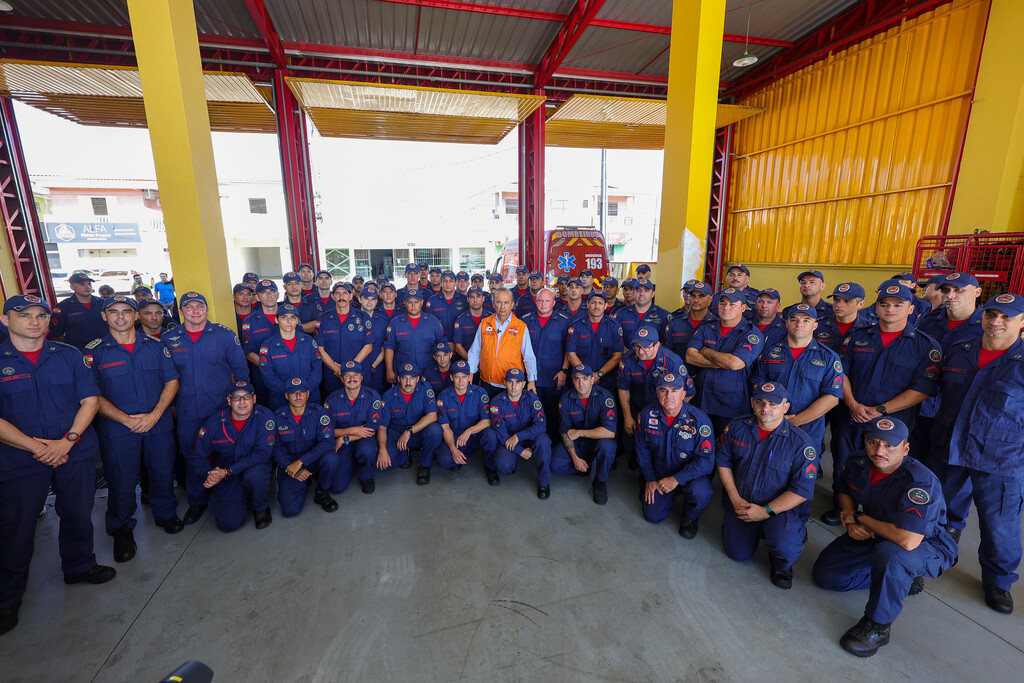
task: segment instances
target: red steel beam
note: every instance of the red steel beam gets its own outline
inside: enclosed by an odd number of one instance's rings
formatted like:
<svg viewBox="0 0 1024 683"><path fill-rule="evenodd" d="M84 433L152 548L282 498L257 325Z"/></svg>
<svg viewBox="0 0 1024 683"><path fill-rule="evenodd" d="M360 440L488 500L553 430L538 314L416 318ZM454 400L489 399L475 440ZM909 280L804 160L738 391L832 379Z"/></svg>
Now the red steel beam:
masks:
<svg viewBox="0 0 1024 683"><path fill-rule="evenodd" d="M494 5L489 5L472 2L461 2L450 0L377 0L384 2L436 9L472 12L492 15L557 22L565 21L566 15L560 13Z"/></svg>
<svg viewBox="0 0 1024 683"><path fill-rule="evenodd" d="M735 81L726 94L734 97L738 101L792 73L819 60L834 51L840 50L887 30L902 21L910 19L941 5L947 4L953 0L865 0L796 43L793 47L770 57L763 64Z"/></svg>
<svg viewBox="0 0 1024 683"><path fill-rule="evenodd" d="M519 127L519 262L531 270L539 270L546 273L545 261L543 253L545 232L544 219L545 201L544 197L545 123L545 108L542 106L532 113Z"/></svg>
<svg viewBox="0 0 1024 683"><path fill-rule="evenodd" d="M552 76L568 55L582 34L604 4L605 0L577 0L576 4L564 22L536 68L535 73L535 84L538 89L545 87Z"/></svg>
<svg viewBox="0 0 1024 683"><path fill-rule="evenodd" d="M299 263L313 264L314 271L319 270L319 250L316 231L313 196L305 114L285 81L286 72L278 69L273 78L274 107L277 124L288 220L290 248L293 268L297 270Z"/></svg>
<svg viewBox="0 0 1024 683"><path fill-rule="evenodd" d="M281 41L267 10L263 0L245 0L246 6L258 30L278 69L287 71L287 61Z"/></svg>
<svg viewBox="0 0 1024 683"><path fill-rule="evenodd" d="M16 293L31 294L45 298L53 305L56 299L46 255L43 236L32 193L28 171L26 166L12 100L3 96L0 100L0 187L0 209L17 279L18 293L7 288L15 283L5 283L4 292L6 298Z"/></svg>

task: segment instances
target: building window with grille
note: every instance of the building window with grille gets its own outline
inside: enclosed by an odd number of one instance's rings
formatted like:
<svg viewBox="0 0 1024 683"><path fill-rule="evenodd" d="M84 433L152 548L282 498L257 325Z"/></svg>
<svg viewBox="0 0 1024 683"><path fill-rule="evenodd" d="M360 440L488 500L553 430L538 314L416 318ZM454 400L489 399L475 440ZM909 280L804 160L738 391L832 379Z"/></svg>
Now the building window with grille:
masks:
<svg viewBox="0 0 1024 683"><path fill-rule="evenodd" d="M91 202L93 213L97 216L107 216L108 212L107 199L104 197L92 197Z"/></svg>
<svg viewBox="0 0 1024 683"><path fill-rule="evenodd" d="M608 216L618 216L618 206L619 202L615 201L608 201ZM602 204L599 200L598 205L598 214L600 214L602 209Z"/></svg>
<svg viewBox="0 0 1024 683"><path fill-rule="evenodd" d="M589 201L588 199L584 199L583 201L582 199L582 208L584 209L588 209L589 207Z"/></svg>
<svg viewBox="0 0 1024 683"><path fill-rule="evenodd" d="M333 279L348 279L351 275L351 263L348 249L339 249L327 249L325 252L325 260L326 264L325 269L331 273Z"/></svg>
<svg viewBox="0 0 1024 683"><path fill-rule="evenodd" d="M519 214L519 199L508 197L504 199L504 208L505 214L510 215L515 215Z"/></svg>
<svg viewBox="0 0 1024 683"><path fill-rule="evenodd" d="M249 198L249 209L251 214L267 214L267 204L265 198Z"/></svg>
<svg viewBox="0 0 1024 683"><path fill-rule="evenodd" d="M461 248L459 251L459 270L463 270L470 273L483 272L486 270L486 261L485 248Z"/></svg>
<svg viewBox="0 0 1024 683"><path fill-rule="evenodd" d="M418 264L425 261L430 268L438 267L443 271L452 269L451 254L451 249L446 249L414 248L414 261Z"/></svg>
<svg viewBox="0 0 1024 683"><path fill-rule="evenodd" d="M354 274L363 277L365 281L372 279L373 275L372 262L370 250L366 249L353 249L355 272Z"/></svg>

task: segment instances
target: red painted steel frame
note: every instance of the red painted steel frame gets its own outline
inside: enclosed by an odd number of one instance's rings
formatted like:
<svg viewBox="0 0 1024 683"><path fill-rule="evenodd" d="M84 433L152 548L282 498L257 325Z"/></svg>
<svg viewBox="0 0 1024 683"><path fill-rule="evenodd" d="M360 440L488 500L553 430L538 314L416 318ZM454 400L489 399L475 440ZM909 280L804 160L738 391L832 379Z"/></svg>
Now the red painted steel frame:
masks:
<svg viewBox="0 0 1024 683"><path fill-rule="evenodd" d="M284 80L284 72L278 71L275 75L273 83L274 101L282 165L292 263L295 268L301 263L313 264L314 270L319 270L319 251L314 214L314 208L305 114Z"/></svg>
<svg viewBox="0 0 1024 683"><path fill-rule="evenodd" d="M577 0L576 4L564 22L536 68L535 73L535 87L544 89L555 72L559 68L587 27L604 4L605 0Z"/></svg>
<svg viewBox="0 0 1024 683"><path fill-rule="evenodd" d="M279 36L266 8L263 0L245 0L246 6L261 36L275 63L279 69L287 69L287 60Z"/></svg>
<svg viewBox="0 0 1024 683"><path fill-rule="evenodd" d="M716 130L713 158L712 180L708 228L706 242L704 273L704 281L717 290L722 262L722 253L724 246L725 228L728 212L728 190L732 125Z"/></svg>
<svg viewBox="0 0 1024 683"><path fill-rule="evenodd" d="M4 96L0 100L0 126L3 135L0 144L0 207L17 278L17 285L21 294L32 294L45 298L52 304L57 302L46 257L43 234L36 210L13 107L13 100ZM4 287L5 298L14 294Z"/></svg>
<svg viewBox="0 0 1024 683"><path fill-rule="evenodd" d="M544 254L544 208L545 109L542 105L519 126L519 262L532 270L539 270L546 272Z"/></svg>

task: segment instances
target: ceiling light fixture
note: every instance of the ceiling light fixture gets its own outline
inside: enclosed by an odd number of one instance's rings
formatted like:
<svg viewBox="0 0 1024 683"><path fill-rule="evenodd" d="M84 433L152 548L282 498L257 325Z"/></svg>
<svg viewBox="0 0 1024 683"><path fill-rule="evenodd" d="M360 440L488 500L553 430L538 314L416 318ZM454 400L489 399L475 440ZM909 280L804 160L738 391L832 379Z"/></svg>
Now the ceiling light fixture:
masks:
<svg viewBox="0 0 1024 683"><path fill-rule="evenodd" d="M733 67L746 67L754 64L758 61L758 57L750 53L748 49L750 26L750 18L752 7L754 0L751 0L748 4L748 11L747 26L745 40L744 54L733 62Z"/></svg>

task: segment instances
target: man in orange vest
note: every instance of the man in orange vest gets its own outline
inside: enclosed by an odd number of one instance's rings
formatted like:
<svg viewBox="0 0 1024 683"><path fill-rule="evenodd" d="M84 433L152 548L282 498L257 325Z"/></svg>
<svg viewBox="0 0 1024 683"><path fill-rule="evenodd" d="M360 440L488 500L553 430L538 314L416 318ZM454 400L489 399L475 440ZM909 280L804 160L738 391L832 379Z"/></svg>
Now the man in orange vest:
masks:
<svg viewBox="0 0 1024 683"><path fill-rule="evenodd" d="M496 314L482 319L468 354L471 372L478 373L491 399L505 390L504 381L507 370L516 368L524 371L528 382L527 388L535 394L536 368L537 364L526 323L512 314L513 302L513 291L506 289L495 290L492 299Z"/></svg>

